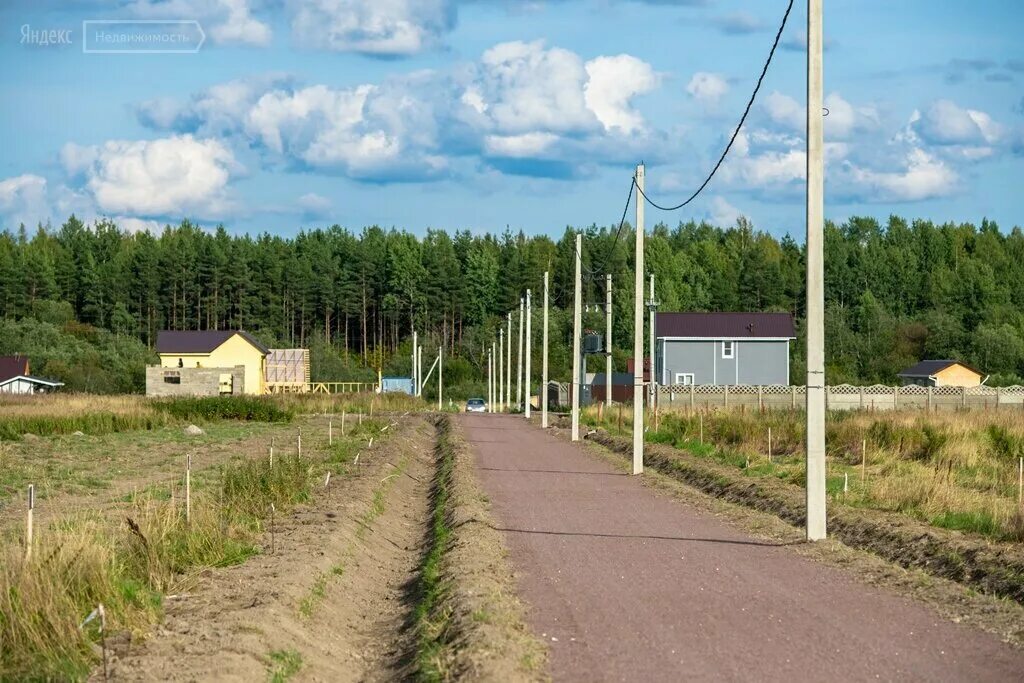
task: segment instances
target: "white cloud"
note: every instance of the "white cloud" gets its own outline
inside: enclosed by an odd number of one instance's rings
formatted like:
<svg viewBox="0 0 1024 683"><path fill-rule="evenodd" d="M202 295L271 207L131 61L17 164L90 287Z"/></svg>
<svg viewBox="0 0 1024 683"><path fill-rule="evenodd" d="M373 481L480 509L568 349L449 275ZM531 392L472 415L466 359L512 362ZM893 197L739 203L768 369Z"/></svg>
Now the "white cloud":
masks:
<svg viewBox="0 0 1024 683"><path fill-rule="evenodd" d="M332 207L332 203L330 199L316 193L310 192L298 197L297 204L307 216L322 216L329 212Z"/></svg>
<svg viewBox="0 0 1024 683"><path fill-rule="evenodd" d="M50 213L47 204L47 181L42 177L31 174L23 174L0 181L0 228L16 228L20 223L30 227L41 221L45 222Z"/></svg>
<svg viewBox="0 0 1024 683"><path fill-rule="evenodd" d="M904 168L900 171L876 171L847 164L846 170L853 182L861 187L867 201L917 201L949 195L956 190L959 179L955 171L944 162L919 148L914 148L907 153L904 162Z"/></svg>
<svg viewBox="0 0 1024 683"><path fill-rule="evenodd" d="M198 217L210 217L224 214L230 206L226 191L231 172L237 167L233 155L221 142L211 139L195 139L190 134L148 141L108 141L103 146L80 147L70 144L61 152L70 172L84 173L86 187L99 210L103 212L147 217L194 214Z"/></svg>
<svg viewBox="0 0 1024 683"><path fill-rule="evenodd" d="M761 19L747 12L739 11L716 17L712 22L724 33L732 35L739 35L753 33L765 29L766 25Z"/></svg>
<svg viewBox="0 0 1024 683"><path fill-rule="evenodd" d="M794 99L777 91L773 91L764 100L763 106L771 121L776 124L790 130L803 132L806 128L806 106L798 102Z"/></svg>
<svg viewBox="0 0 1024 683"><path fill-rule="evenodd" d="M303 47L381 56L406 56L415 54L438 44L441 36L452 28L455 22L455 8L453 0L292 0L292 36L298 46Z"/></svg>
<svg viewBox="0 0 1024 683"><path fill-rule="evenodd" d="M729 90L728 84L724 77L718 74L706 72L696 72L686 87L686 91L700 103L711 106L716 105L719 101Z"/></svg>
<svg viewBox="0 0 1024 683"><path fill-rule="evenodd" d="M942 99L934 102L923 112L915 111L911 118L910 127L922 140L937 145L964 145L993 144L999 141L1005 133L1005 127L995 122L986 112L962 108L951 101Z"/></svg>
<svg viewBox="0 0 1024 683"><path fill-rule="evenodd" d="M649 64L631 55L622 54L615 56L600 56L586 63L585 68L588 78L584 88L584 100L587 106L595 115L607 131L615 129L627 135L643 128L644 118L630 106L631 99L637 95L652 91L658 84L659 78Z"/></svg>
<svg viewBox="0 0 1024 683"><path fill-rule="evenodd" d="M272 38L272 32L269 26L253 17L248 0L133 0L126 4L126 10L134 16L147 19L191 19L200 20L214 42L222 43L237 43L261 46L268 45Z"/></svg>
<svg viewBox="0 0 1024 683"><path fill-rule="evenodd" d="M485 152L491 155L514 158L523 158L540 157L558 141L559 137L551 133L539 132L507 136L494 135L486 136L484 140Z"/></svg>
<svg viewBox="0 0 1024 683"><path fill-rule="evenodd" d="M712 224L722 227L730 227L735 225L740 217L745 215L742 211L728 202L724 197L718 196L714 196L711 201L710 209L708 215Z"/></svg>

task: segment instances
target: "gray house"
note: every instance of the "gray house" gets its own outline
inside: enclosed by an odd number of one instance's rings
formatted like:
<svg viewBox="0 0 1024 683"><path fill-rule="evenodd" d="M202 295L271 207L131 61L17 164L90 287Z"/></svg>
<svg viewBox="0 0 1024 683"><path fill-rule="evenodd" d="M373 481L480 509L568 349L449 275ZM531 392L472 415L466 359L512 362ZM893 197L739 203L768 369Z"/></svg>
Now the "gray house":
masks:
<svg viewBox="0 0 1024 683"><path fill-rule="evenodd" d="M789 384L789 344L795 337L793 317L787 313L730 313L657 313L655 322L656 342L656 380L663 385L748 385Z"/></svg>

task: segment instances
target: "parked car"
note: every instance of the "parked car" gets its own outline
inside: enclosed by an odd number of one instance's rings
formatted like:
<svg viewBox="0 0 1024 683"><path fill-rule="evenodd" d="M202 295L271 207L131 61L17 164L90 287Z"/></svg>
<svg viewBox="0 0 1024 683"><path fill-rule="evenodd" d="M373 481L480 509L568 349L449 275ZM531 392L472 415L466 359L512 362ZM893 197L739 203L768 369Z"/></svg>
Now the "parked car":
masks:
<svg viewBox="0 0 1024 683"><path fill-rule="evenodd" d="M465 412L487 412L486 403L484 399L480 398L471 398L467 400Z"/></svg>

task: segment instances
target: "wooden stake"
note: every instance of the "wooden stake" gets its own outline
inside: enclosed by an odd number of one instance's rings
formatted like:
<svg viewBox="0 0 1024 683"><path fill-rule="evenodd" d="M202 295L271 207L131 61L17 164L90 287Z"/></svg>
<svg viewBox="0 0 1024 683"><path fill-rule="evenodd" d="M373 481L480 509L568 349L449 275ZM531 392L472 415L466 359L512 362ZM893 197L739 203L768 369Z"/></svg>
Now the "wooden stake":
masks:
<svg viewBox="0 0 1024 683"><path fill-rule="evenodd" d="M100 624L101 646L102 650L104 677L104 682L109 680L108 662L106 642L106 633L105 610L102 604L98 604L98 609Z"/></svg>
<svg viewBox="0 0 1024 683"><path fill-rule="evenodd" d="M297 456L301 459L302 451L302 439L301 428L299 428L297 435Z"/></svg>
<svg viewBox="0 0 1024 683"><path fill-rule="evenodd" d="M191 455L188 453L186 464L185 486L186 490L185 494L186 504L186 523L190 524L191 505L190 490Z"/></svg>
<svg viewBox="0 0 1024 683"><path fill-rule="evenodd" d="M768 429L768 458L769 462L772 462L772 430L770 426Z"/></svg>
<svg viewBox="0 0 1024 683"><path fill-rule="evenodd" d="M700 444L703 445L704 441L703 415L703 411L699 415L699 435Z"/></svg>
<svg viewBox="0 0 1024 683"><path fill-rule="evenodd" d="M329 419L329 446L333 446L333 421Z"/></svg>
<svg viewBox="0 0 1024 683"><path fill-rule="evenodd" d="M272 470L274 463L274 437L272 437L271 442L269 456L269 465Z"/></svg>
<svg viewBox="0 0 1024 683"><path fill-rule="evenodd" d="M347 412L343 411L341 429L341 433L344 437L345 434L346 418L346 413Z"/></svg>
<svg viewBox="0 0 1024 683"><path fill-rule="evenodd" d="M275 506L272 502L270 505L270 530L271 534L272 544L271 554L276 554L276 547L275 524L275 516L276 510Z"/></svg>
<svg viewBox="0 0 1024 683"><path fill-rule="evenodd" d="M849 490L848 485L848 472L844 472L844 486L843 491L845 495Z"/></svg>
<svg viewBox="0 0 1024 683"><path fill-rule="evenodd" d="M325 479L324 486L326 489L329 484L331 476L331 472L328 471Z"/></svg>
<svg viewBox="0 0 1024 683"><path fill-rule="evenodd" d="M620 402L618 405L618 431L620 435L623 430L623 404Z"/></svg>
<svg viewBox="0 0 1024 683"><path fill-rule="evenodd" d="M862 488L865 484L866 480L866 438L862 442L862 461L861 466L862 482Z"/></svg>
<svg viewBox="0 0 1024 683"><path fill-rule="evenodd" d="M28 489L27 514L26 523L26 539L25 560L27 564L31 559L33 545L34 525L34 501L35 497L34 490L34 484L29 484Z"/></svg>
<svg viewBox="0 0 1024 683"><path fill-rule="evenodd" d="M1021 457L1019 461L1018 478L1018 503L1024 503L1024 457Z"/></svg>

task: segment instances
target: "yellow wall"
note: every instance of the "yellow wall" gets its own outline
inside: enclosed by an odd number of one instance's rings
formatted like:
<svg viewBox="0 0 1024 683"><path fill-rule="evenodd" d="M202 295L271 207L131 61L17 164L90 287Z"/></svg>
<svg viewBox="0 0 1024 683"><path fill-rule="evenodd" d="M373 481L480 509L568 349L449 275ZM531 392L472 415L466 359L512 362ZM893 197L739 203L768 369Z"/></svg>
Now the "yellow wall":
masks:
<svg viewBox="0 0 1024 683"><path fill-rule="evenodd" d="M200 366L210 368L229 368L239 365L245 365L244 394L260 394L264 393L265 357L261 352L239 335L235 334L209 354L160 354L161 367L172 368L178 367L178 362L181 358L184 367L195 367Z"/></svg>
<svg viewBox="0 0 1024 683"><path fill-rule="evenodd" d="M959 364L954 364L935 374L936 380L936 386L950 386L971 387L980 385L982 378L979 374Z"/></svg>

